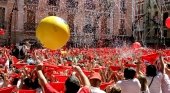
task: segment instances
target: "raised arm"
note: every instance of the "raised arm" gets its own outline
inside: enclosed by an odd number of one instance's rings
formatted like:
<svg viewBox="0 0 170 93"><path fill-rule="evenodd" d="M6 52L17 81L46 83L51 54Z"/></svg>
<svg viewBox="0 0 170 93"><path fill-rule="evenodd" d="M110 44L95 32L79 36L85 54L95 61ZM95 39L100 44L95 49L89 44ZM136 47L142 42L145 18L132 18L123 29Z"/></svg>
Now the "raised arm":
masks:
<svg viewBox="0 0 170 93"><path fill-rule="evenodd" d="M165 73L165 65L164 60L161 54L160 57L161 69L160 69L163 74Z"/></svg>
<svg viewBox="0 0 170 93"><path fill-rule="evenodd" d="M47 80L44 75L42 71L42 69L43 65L41 64L40 63L37 67L37 74L41 84L44 85L48 83Z"/></svg>
<svg viewBox="0 0 170 93"><path fill-rule="evenodd" d="M90 87L91 85L89 80L82 70L79 66L73 66L73 67L76 71L78 74L78 76L79 74L84 85L85 86L86 86Z"/></svg>

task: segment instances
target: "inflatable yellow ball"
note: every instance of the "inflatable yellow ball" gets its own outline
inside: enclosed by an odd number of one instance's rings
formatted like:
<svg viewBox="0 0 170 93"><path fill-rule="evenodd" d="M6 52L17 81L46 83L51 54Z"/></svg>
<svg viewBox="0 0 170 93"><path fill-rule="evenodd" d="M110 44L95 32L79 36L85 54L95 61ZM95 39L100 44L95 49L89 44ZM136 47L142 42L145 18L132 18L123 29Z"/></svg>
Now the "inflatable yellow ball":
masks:
<svg viewBox="0 0 170 93"><path fill-rule="evenodd" d="M67 42L68 41L70 36L70 32L68 24L61 18L56 16L49 16L45 18L41 20L41 21L38 26L36 30L36 36L43 46L49 49L55 50L60 48L64 46Z"/></svg>

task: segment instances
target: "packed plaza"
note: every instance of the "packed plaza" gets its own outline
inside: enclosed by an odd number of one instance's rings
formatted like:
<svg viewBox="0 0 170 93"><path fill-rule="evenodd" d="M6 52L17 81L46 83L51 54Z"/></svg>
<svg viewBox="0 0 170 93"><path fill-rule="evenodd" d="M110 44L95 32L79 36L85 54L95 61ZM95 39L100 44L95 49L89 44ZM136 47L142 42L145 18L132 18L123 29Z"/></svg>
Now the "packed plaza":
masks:
<svg viewBox="0 0 170 93"><path fill-rule="evenodd" d="M0 93L170 93L170 48L169 50L170 43L169 39L170 35L169 31L170 27L170 18L168 15L170 11L170 0L121 0L0 0Z"/></svg>

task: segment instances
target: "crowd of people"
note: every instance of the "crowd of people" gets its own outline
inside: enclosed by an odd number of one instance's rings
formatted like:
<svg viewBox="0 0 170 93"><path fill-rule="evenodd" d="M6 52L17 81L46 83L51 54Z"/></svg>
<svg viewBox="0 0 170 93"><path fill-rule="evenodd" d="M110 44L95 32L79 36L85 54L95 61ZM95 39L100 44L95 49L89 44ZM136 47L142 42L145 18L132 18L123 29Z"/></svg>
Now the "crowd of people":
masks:
<svg viewBox="0 0 170 93"><path fill-rule="evenodd" d="M0 93L63 93L170 93L170 57L170 50L166 49L158 50L140 47L140 48L127 47L115 48L73 48L69 49L65 48L57 50L41 49L32 49L30 44L27 41L24 45L20 46L13 46L9 48L3 47L0 48Z"/></svg>

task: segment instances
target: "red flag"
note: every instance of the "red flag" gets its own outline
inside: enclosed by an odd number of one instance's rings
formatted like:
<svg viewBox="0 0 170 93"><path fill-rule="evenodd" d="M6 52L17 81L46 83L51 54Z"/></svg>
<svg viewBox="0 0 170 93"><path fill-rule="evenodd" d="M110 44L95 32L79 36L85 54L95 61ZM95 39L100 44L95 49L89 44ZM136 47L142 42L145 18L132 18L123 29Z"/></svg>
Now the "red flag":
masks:
<svg viewBox="0 0 170 93"><path fill-rule="evenodd" d="M100 68L93 68L93 71L98 72L100 72Z"/></svg>
<svg viewBox="0 0 170 93"><path fill-rule="evenodd" d="M154 64L154 62L158 59L159 55L156 53L148 55L144 55L141 57L143 61L147 61L151 63L149 64Z"/></svg>
<svg viewBox="0 0 170 93"><path fill-rule="evenodd" d="M19 60L14 56L12 56L13 64L16 64Z"/></svg>
<svg viewBox="0 0 170 93"><path fill-rule="evenodd" d="M50 85L56 90L60 92L64 92L65 82L51 82Z"/></svg>
<svg viewBox="0 0 170 93"><path fill-rule="evenodd" d="M58 82L65 82L67 80L68 76L58 75L54 75L54 78L57 79Z"/></svg>
<svg viewBox="0 0 170 93"><path fill-rule="evenodd" d="M18 64L14 64L12 65L19 69L24 67L28 64L24 63L20 63Z"/></svg>
<svg viewBox="0 0 170 93"><path fill-rule="evenodd" d="M15 88L13 86L11 87L0 88L0 93L12 93L12 90Z"/></svg>
<svg viewBox="0 0 170 93"><path fill-rule="evenodd" d="M120 70L122 68L119 66L110 66L110 68L114 71Z"/></svg>
<svg viewBox="0 0 170 93"><path fill-rule="evenodd" d="M100 89L103 90L105 90L107 87L108 86L112 84L112 82L107 82L109 83L103 83L100 85Z"/></svg>

